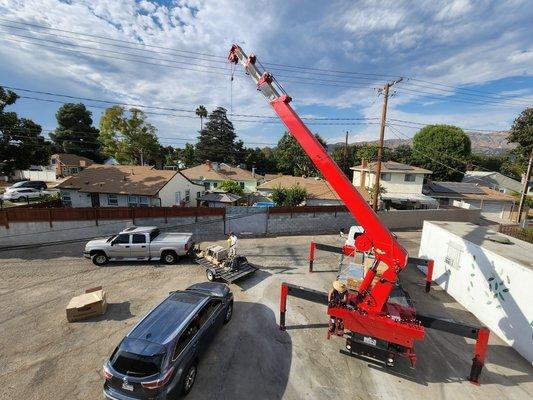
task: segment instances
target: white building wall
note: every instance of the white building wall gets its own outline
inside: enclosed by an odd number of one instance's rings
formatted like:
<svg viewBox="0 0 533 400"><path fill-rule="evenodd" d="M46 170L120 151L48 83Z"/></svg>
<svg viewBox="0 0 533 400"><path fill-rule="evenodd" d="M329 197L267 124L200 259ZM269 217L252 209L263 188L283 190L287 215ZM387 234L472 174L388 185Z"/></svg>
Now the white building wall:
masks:
<svg viewBox="0 0 533 400"><path fill-rule="evenodd" d="M525 358L533 364L533 309L531 305L533 301L533 270L481 247L433 223L424 221L419 257L435 260L434 269L434 281L445 290L493 332L519 352Z"/></svg>
<svg viewBox="0 0 533 400"><path fill-rule="evenodd" d="M203 193L205 189L204 186L192 183L179 173L178 173L159 191L158 196L161 200L161 206L165 207L179 205L180 201L185 199L186 190L190 190L190 201L188 206L195 207L198 205L196 200L198 192Z"/></svg>
<svg viewBox="0 0 533 400"><path fill-rule="evenodd" d="M411 182L405 182L405 173L391 172L391 181L380 180L380 185L385 189L387 194L394 193L406 193L421 194L423 185L424 177L425 174L415 174L415 181ZM373 187L375 183L375 173L363 172L365 175L365 180L364 187ZM360 186L361 172L359 171L354 171L352 182L354 186Z"/></svg>

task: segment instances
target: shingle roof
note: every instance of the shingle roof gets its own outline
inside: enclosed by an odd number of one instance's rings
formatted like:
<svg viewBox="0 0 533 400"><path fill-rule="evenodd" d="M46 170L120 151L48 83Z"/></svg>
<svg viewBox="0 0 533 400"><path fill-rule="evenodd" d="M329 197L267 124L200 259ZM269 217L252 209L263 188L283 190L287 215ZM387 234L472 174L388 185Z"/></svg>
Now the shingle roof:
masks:
<svg viewBox="0 0 533 400"><path fill-rule="evenodd" d="M521 183L498 172L476 171L466 171L462 182L468 182L495 187L503 187L510 190L514 191L518 193L521 191L522 187Z"/></svg>
<svg viewBox="0 0 533 400"><path fill-rule="evenodd" d="M215 192L211 193L208 193L200 197L199 200L204 201L227 203L232 203L240 199L241 197L237 195L231 193L219 192Z"/></svg>
<svg viewBox="0 0 533 400"><path fill-rule="evenodd" d="M490 188L472 183L460 182L429 182L423 186L423 194L433 197L438 198L468 199L475 200L514 201L513 197L491 189Z"/></svg>
<svg viewBox="0 0 533 400"><path fill-rule="evenodd" d="M94 193L111 193L124 194L145 195L152 196L157 194L178 172L169 170L157 170L152 167L144 166L106 165L93 164L79 173L68 178L57 186L59 189L76 189L81 192Z"/></svg>
<svg viewBox="0 0 533 400"><path fill-rule="evenodd" d="M381 172L413 173L417 173L432 174L432 171L426 169L397 162L391 161L381 162ZM377 162L372 162L365 166L361 165L352 167L349 169L354 170L362 170L371 172L375 172L376 168Z"/></svg>
<svg viewBox="0 0 533 400"><path fill-rule="evenodd" d="M297 185L306 189L309 198L332 200L341 200L329 183L321 179L316 178L296 177L288 175L283 175L257 186L257 190L272 190L278 187L287 188ZM367 202L371 201L371 197L366 189L361 187L356 187L357 190Z"/></svg>
<svg viewBox="0 0 533 400"><path fill-rule="evenodd" d="M93 164L94 162L86 157L80 156L74 154L66 153L60 153L56 154L52 154L52 158L58 160L62 164L66 166L78 166L87 167Z"/></svg>
<svg viewBox="0 0 533 400"><path fill-rule="evenodd" d="M207 163L207 162L197 166L182 170L181 173L189 179L194 180L200 180L204 179L213 180L229 180L240 181L255 180L261 177L256 174L255 178L250 171L237 167L231 166L225 163L218 163L220 169L215 169L214 167L216 163Z"/></svg>

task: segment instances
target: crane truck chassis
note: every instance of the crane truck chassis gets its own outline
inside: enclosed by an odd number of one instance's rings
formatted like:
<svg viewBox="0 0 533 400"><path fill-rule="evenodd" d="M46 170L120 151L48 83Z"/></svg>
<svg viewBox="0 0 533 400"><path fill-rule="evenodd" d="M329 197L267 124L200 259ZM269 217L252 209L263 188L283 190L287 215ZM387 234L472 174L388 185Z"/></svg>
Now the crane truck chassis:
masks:
<svg viewBox="0 0 533 400"><path fill-rule="evenodd" d="M426 328L437 329L477 339L469 381L479 385L479 377L484 364L489 336L488 329L448 323L444 320L421 315L417 313L409 299L408 294L402 289L398 278L402 270L407 266L409 259L408 253L385 226L348 179L327 153L327 152L289 104L292 99L270 73L266 71L254 54L247 56L239 45L235 44L231 47L228 57L229 62L235 64L240 63L255 83L257 88L266 98L278 116L343 202L349 211L365 231L354 240L355 251L364 253L371 251L375 257L372 265L365 274L357 291L349 293L346 305L328 304L326 293L285 283L281 284L280 309L280 328L284 329L287 296L290 295L322 304L327 305L327 314L331 317L341 319L343 323L342 331L336 333L347 338L347 349L349 354L367 354L379 359L384 357L390 366L396 355L407 357L414 367L416 360L414 349L415 341L424 340ZM388 268L377 278L378 268L382 262Z"/></svg>

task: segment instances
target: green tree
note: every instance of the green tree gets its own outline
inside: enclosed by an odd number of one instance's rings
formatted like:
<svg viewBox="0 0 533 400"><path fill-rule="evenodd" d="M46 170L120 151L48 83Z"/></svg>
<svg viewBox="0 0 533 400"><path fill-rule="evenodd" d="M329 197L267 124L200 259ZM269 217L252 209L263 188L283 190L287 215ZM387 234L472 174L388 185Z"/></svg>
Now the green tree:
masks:
<svg viewBox="0 0 533 400"><path fill-rule="evenodd" d="M231 180L224 180L218 184L217 189L218 190L242 196L244 192L238 182Z"/></svg>
<svg viewBox="0 0 533 400"><path fill-rule="evenodd" d="M156 128L146 121L146 115L142 110L135 108L129 108L128 114L122 106L114 106L105 110L100 120L100 132L99 139L102 144L104 153L114 157L119 163L136 165L155 164L159 159L160 147L156 133Z"/></svg>
<svg viewBox="0 0 533 400"><path fill-rule="evenodd" d="M533 108L526 108L514 121L507 139L509 143L515 143L519 145L515 152L528 159L533 149Z"/></svg>
<svg viewBox="0 0 533 400"><path fill-rule="evenodd" d="M58 126L50 136L57 148L66 153L70 153L86 157L97 162L102 161L102 155L100 151L101 144L98 140L98 130L93 125L92 114L83 103L76 104L72 103L68 103L61 106L56 113L56 117Z"/></svg>
<svg viewBox="0 0 533 400"><path fill-rule="evenodd" d="M389 159L396 162L407 164L411 164L412 160L412 150L410 146L408 145L400 145L395 148L389 151L388 150L389 155Z"/></svg>
<svg viewBox="0 0 533 400"><path fill-rule="evenodd" d="M286 189L280 186L274 188L271 196L273 201L279 206L294 207L300 205L307 197L307 193L306 189L298 185L294 185Z"/></svg>
<svg viewBox="0 0 533 400"><path fill-rule="evenodd" d="M16 169L26 169L33 165L48 165L51 150L51 146L41 135L42 130L41 126L29 119L23 118L19 118L15 112L6 112L5 108L14 104L18 98L17 94L10 90L5 90L0 85L0 172L5 175L11 176Z"/></svg>
<svg viewBox="0 0 533 400"><path fill-rule="evenodd" d="M420 130L413 138L413 163L433 171L432 179L439 181L461 181L466 167L465 162L469 160L471 155L471 143L469 138L460 127L448 125L428 125Z"/></svg>
<svg viewBox="0 0 533 400"><path fill-rule="evenodd" d="M200 132L196 146L196 157L198 162L203 162L206 160L221 162L234 162L235 158L235 142L236 136L233 125L227 118L227 109L218 106L208 117L208 121L205 127Z"/></svg>
<svg viewBox="0 0 533 400"><path fill-rule="evenodd" d="M182 151L182 161L186 169L194 166L197 165L196 160L197 159L196 154L195 146L189 143L187 143Z"/></svg>
<svg viewBox="0 0 533 400"><path fill-rule="evenodd" d="M274 152L277 163L277 170L286 174L296 176L307 176L318 175L318 172L312 162L296 140L286 131L279 141ZM325 141L317 134L314 135L323 146L326 147Z"/></svg>
<svg viewBox="0 0 533 400"><path fill-rule="evenodd" d="M333 150L331 154L332 158L350 180L353 172L350 168L360 164L360 160L357 155L357 151L361 147L357 145L348 145L346 153L346 164L344 160L345 158L345 150L344 146L336 146Z"/></svg>
<svg viewBox="0 0 533 400"><path fill-rule="evenodd" d="M246 148L243 162L248 170L252 170L252 168L255 168L255 172L259 174L273 173L277 172L276 163L273 154L272 149L266 148L261 149L257 147L255 148Z"/></svg>
<svg viewBox="0 0 533 400"><path fill-rule="evenodd" d="M206 118L207 118L208 114L207 110L203 105L199 105L196 109L195 111L196 115L200 118L201 126L200 132L203 128L203 119Z"/></svg>

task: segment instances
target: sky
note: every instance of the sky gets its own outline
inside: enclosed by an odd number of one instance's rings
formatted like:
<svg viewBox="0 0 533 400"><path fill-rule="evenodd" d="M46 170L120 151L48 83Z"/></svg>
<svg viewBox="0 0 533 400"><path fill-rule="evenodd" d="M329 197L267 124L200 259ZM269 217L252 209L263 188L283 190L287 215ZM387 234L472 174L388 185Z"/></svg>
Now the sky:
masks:
<svg viewBox="0 0 533 400"><path fill-rule="evenodd" d="M329 143L342 142L347 131L351 142L378 139L383 97L381 89L388 82L404 79L390 88L386 138L409 138L427 123L448 123L470 130L495 131L508 129L519 112L533 104L533 4L527 0L493 1L488 0L422 1L309 1L181 0L177 1L91 0L0 0L0 86L14 87L21 98L9 109L40 123L46 133L56 127L55 113L63 102L83 102L89 107L96 125L104 108L116 103L142 105L151 123L157 127L161 144L181 147L187 142L195 143L201 125L193 110L202 103L210 111L219 106L227 108L238 136L247 146L262 147L275 144L285 129L240 65L233 70L226 57L232 43L238 43L248 53L254 53L293 99L291 104L314 132L318 133ZM75 98L25 91L19 89L71 96Z"/></svg>

